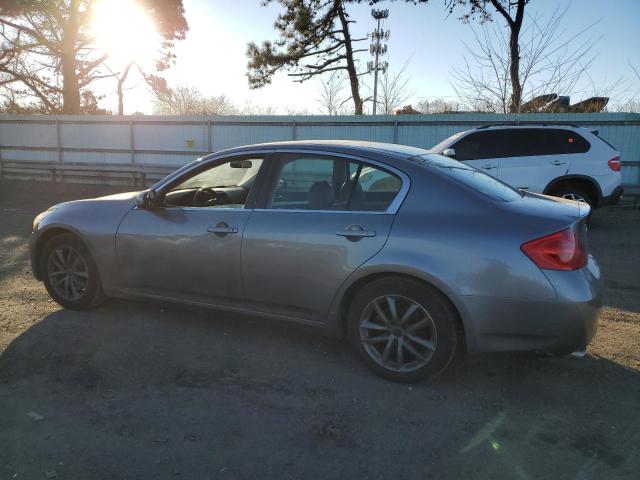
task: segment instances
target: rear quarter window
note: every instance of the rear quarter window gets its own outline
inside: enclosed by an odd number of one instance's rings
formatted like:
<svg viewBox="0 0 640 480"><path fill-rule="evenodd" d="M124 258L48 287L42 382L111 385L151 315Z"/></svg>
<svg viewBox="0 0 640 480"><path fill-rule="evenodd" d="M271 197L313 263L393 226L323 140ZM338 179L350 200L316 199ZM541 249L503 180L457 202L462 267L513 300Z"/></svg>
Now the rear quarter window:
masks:
<svg viewBox="0 0 640 480"><path fill-rule="evenodd" d="M450 158L438 155L423 155L412 159L425 168L438 170L443 173L454 181L474 190L494 201L508 202L520 199L522 196L520 192L512 187L481 171Z"/></svg>

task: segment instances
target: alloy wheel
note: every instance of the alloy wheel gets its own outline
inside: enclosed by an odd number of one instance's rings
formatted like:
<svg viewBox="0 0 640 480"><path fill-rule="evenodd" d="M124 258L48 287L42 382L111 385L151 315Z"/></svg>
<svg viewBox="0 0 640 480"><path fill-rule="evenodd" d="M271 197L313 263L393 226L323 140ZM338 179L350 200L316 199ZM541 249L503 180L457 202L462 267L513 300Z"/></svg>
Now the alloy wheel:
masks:
<svg viewBox="0 0 640 480"><path fill-rule="evenodd" d="M364 309L359 322L360 339L366 352L377 364L386 369L397 372L410 372L420 369L428 363L435 352L437 347L437 333L435 324L431 316L420 304L409 298L397 295L385 295L372 300Z"/></svg>
<svg viewBox="0 0 640 480"><path fill-rule="evenodd" d="M571 192L569 192L562 195L562 198L576 201L584 203L587 203L584 197L583 197L579 194Z"/></svg>
<svg viewBox="0 0 640 480"><path fill-rule="evenodd" d="M81 298L87 290L89 282L89 271L88 266L83 256L75 249L66 245L55 248L50 254L47 263L47 275L51 286L58 295L65 300L70 301L75 301Z"/></svg>

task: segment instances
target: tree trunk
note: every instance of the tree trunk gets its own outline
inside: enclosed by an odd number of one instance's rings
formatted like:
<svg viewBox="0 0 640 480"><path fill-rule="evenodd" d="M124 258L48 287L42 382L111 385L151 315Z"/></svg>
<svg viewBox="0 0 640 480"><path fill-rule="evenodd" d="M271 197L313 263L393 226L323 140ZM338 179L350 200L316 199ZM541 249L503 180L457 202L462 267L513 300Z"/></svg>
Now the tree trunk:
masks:
<svg viewBox="0 0 640 480"><path fill-rule="evenodd" d="M524 16L525 0L518 0L517 9L515 19L509 22L510 30L510 40L509 44L510 52L510 78L512 89L512 93L510 107L510 113L519 113L522 102L522 86L519 74L520 59L519 54L519 36Z"/></svg>
<svg viewBox="0 0 640 480"><path fill-rule="evenodd" d="M349 26L343 6L340 4L338 12L341 23L345 43L347 70L349 77L351 92L354 104L355 114L358 115L363 115L363 102L359 93L359 81L353 56L353 52L350 32L349 31Z"/></svg>
<svg viewBox="0 0 640 480"><path fill-rule="evenodd" d="M63 78L63 103L62 114L80 114L80 96L78 76L76 70L76 62L75 47L78 27L77 22L78 4L78 0L72 0L71 5L69 18L63 27L63 38L61 44L61 66Z"/></svg>
<svg viewBox="0 0 640 480"><path fill-rule="evenodd" d="M118 115L124 115L123 94L123 85L126 80L130 70L133 65L133 61L126 66L126 67L122 75L118 80L117 88L118 100Z"/></svg>

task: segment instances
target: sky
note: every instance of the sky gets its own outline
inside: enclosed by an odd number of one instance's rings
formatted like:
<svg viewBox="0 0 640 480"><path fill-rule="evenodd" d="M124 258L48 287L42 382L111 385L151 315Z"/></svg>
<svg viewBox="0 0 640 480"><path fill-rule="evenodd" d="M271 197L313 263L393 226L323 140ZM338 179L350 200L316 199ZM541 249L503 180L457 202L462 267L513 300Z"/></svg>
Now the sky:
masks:
<svg viewBox="0 0 640 480"><path fill-rule="evenodd" d="M271 85L257 90L249 90L246 74L246 48L249 41L261 42L278 38L272 25L280 9L276 1L267 7L261 6L260 0L183 0L189 28L186 39L177 44L174 51L177 57L176 64L163 73L170 86L187 85L198 88L206 96L225 95L240 106L248 103L274 107L282 113L285 107L312 113L320 113L318 80L301 84L293 82L286 74L278 74ZM457 11L448 16L442 0L431 0L428 4L415 6L402 1L386 2L381 6L390 10L384 28L391 31L387 57L392 72L408 61L407 72L415 95L406 102L415 104L425 98L452 98L456 96L450 83L452 69L463 66L464 44L473 42L471 27L459 21ZM619 82L616 92L619 97L640 99L640 84L628 62L640 68L640 0L572 0L532 0L526 9L529 15L549 15L558 7L570 6L569 14L565 16L562 26L569 36L592 24L587 37L598 40L594 49L597 58L589 73L596 87ZM125 97L125 114L137 111L152 113L151 96L144 86L134 80L135 89L128 91ZM370 6L366 3L349 7L349 14L356 23L352 28L355 36L364 35L374 27ZM115 96L108 94L102 104L115 110ZM585 98L593 92L585 90L574 95L572 102ZM360 57L364 65L370 58L368 52Z"/></svg>

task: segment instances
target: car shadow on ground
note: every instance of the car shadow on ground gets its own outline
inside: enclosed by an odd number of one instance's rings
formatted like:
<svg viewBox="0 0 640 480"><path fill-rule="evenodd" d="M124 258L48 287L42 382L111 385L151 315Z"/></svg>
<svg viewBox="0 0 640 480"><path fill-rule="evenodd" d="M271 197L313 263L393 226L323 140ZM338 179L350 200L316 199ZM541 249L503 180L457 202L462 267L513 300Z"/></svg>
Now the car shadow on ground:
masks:
<svg viewBox="0 0 640 480"><path fill-rule="evenodd" d="M547 358L519 355L494 355L462 359L437 380L409 385L390 383L369 373L352 354L347 342L331 339L316 330L253 317L143 303L113 301L93 312L55 311L17 337L0 357L0 472L30 478L53 472L60 478L163 478L173 475L188 478L264 478L309 477L388 478L393 475L428 478L504 478L631 478L639 467L640 423L637 413L640 384L638 372L603 358Z"/></svg>

